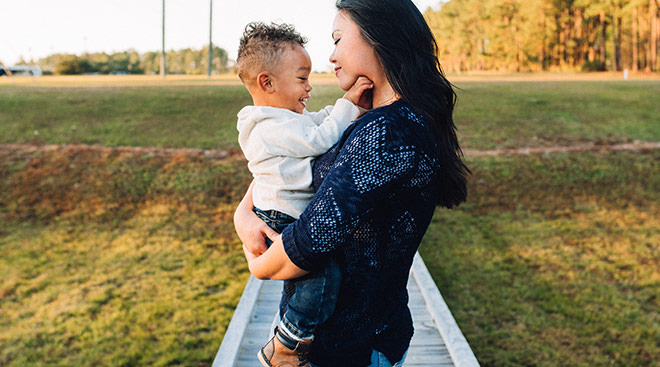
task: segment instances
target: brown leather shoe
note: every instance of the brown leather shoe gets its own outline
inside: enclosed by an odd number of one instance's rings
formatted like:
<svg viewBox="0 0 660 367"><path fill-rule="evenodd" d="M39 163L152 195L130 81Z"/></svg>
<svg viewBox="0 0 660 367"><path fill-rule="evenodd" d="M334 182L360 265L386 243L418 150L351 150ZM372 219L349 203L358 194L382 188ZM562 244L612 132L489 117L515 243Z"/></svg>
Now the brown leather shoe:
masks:
<svg viewBox="0 0 660 367"><path fill-rule="evenodd" d="M257 356L259 360L264 367L310 367L307 357L312 341L311 339L298 343L295 349L290 349L283 345L276 334L260 350Z"/></svg>

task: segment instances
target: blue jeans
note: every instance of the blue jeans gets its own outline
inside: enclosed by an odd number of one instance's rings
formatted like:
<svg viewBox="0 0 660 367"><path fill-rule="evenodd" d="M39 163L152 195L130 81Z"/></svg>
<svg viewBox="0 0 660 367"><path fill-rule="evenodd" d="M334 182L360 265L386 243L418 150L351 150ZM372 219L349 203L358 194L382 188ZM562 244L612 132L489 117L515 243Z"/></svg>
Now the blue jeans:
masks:
<svg viewBox="0 0 660 367"><path fill-rule="evenodd" d="M394 364L391 363L384 354L376 350L372 350L371 361L370 365L364 367L402 367L406 357L407 351L403 355L402 359ZM311 366L316 367L315 364Z"/></svg>
<svg viewBox="0 0 660 367"><path fill-rule="evenodd" d="M320 270L308 274L293 281L295 285L295 292L288 305L287 310L277 328L290 339L297 341L308 339L313 339L313 333L316 326L326 321L333 313L336 305L341 279L341 271L334 260L330 260L330 262ZM254 207L255 214L267 223L274 230L280 234L289 224L295 221L293 217L275 210L262 210ZM269 246L273 243L267 239L267 245Z"/></svg>
<svg viewBox="0 0 660 367"><path fill-rule="evenodd" d="M400 361L393 364L389 361L385 355L379 351L373 350L371 358L371 363L368 367L402 367L404 362L407 355L407 350L404 354Z"/></svg>

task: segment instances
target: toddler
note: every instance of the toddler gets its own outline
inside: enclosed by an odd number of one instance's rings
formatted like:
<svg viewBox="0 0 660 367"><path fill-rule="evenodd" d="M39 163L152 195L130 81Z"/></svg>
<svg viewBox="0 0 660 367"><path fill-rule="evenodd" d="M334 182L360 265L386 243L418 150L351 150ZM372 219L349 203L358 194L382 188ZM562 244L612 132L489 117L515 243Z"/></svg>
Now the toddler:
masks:
<svg viewBox="0 0 660 367"><path fill-rule="evenodd" d="M253 200L255 213L278 233L298 218L314 195L312 184L312 162L315 157L324 153L337 142L346 128L365 111L356 107L361 95L373 86L367 78L361 77L342 98L319 112L311 113L305 110L312 88L308 79L311 69L311 60L304 46L307 40L298 34L291 25L257 23L249 23L240 42L236 66L240 78L253 99L253 105L244 107L238 114L239 145L248 161L248 167L253 175ZM295 293L272 338L257 354L263 366L298 365L303 360L311 344L315 327L325 321L334 311L342 275L336 263L332 261L322 269L295 280ZM267 246L272 243L266 238Z"/></svg>

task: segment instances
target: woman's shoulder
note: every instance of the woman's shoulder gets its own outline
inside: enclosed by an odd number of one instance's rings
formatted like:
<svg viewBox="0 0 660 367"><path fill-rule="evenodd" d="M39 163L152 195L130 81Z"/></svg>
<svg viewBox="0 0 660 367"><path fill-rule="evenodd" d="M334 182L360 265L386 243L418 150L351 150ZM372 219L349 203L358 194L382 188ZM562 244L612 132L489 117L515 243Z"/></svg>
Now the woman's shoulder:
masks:
<svg viewBox="0 0 660 367"><path fill-rule="evenodd" d="M356 126L355 132L357 136L366 135L372 135L377 134L385 145L398 147L399 149L403 146L412 145L417 145L423 141L432 142L435 135L431 130L430 125L423 116L415 108L405 101L399 100L391 104L374 109L368 112L355 122Z"/></svg>
<svg viewBox="0 0 660 367"><path fill-rule="evenodd" d="M371 123L372 124L392 125L394 126L403 125L402 128L416 129L423 128L427 126L425 119L422 114L417 111L414 107L404 100L398 100L390 104L376 108L364 114L357 122L362 125Z"/></svg>

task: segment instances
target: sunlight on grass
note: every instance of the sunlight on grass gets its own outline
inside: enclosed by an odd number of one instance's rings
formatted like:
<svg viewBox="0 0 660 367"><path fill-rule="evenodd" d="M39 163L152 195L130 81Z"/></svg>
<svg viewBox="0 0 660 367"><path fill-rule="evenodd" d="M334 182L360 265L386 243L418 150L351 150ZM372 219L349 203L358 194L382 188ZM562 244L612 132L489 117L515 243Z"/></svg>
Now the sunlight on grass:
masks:
<svg viewBox="0 0 660 367"><path fill-rule="evenodd" d="M251 179L244 160L233 156L220 160L194 154L123 152L80 147L55 151L25 151L0 148L0 308L0 366L209 366L218 347L249 275L230 218ZM632 152L577 152L564 154L467 158L472 171L467 202L454 211L438 210L419 250L482 366L499 367L530 366L573 366L660 367L660 164L660 151ZM172 146L236 149L235 113L250 99L241 86L59 87L3 86L0 90L0 142ZM597 144L660 139L660 111L654 98L658 82L476 83L462 84L456 120L467 147L541 146L580 143ZM343 94L335 85L315 86L309 110L321 108ZM635 108L622 108L621 100Z"/></svg>
<svg viewBox="0 0 660 367"><path fill-rule="evenodd" d="M237 304L248 276L246 263L238 250L240 246L230 226L213 224L212 216L181 212L178 208L162 204L145 207L133 217L116 225L81 223L59 221L52 224L2 222L0 231L10 234L0 240L3 256L0 262L2 300L0 304L0 324L2 345L0 361L3 366L137 365L161 366L182 364L209 365Z"/></svg>
<svg viewBox="0 0 660 367"><path fill-rule="evenodd" d="M212 85L198 84L176 85L168 82L158 86L138 86L128 83L106 86L81 87L76 84L52 87L37 85L0 86L0 143L97 144L108 146L139 146L192 147L208 149L237 149L236 115L241 108L252 103L248 93L242 85ZM607 81L537 82L524 83L504 82L457 82L458 101L455 118L463 148L478 149L585 144L623 143L635 141L660 141L660 111L655 97L660 94L660 81ZM344 94L332 80L335 76L317 76L308 109L313 112L333 103Z"/></svg>
<svg viewBox="0 0 660 367"><path fill-rule="evenodd" d="M25 153L0 151L0 245L3 255L0 259L0 347L0 366L141 365L209 365L237 304L248 276L247 267L230 219L237 201L251 179L242 160L206 160L193 156L144 156L132 153L102 152L91 149Z"/></svg>
<svg viewBox="0 0 660 367"><path fill-rule="evenodd" d="M658 163L660 152L645 154L570 154L550 156L513 157L473 160L471 164L475 171L468 203L454 211L438 210L420 250L434 278L481 363L488 366L657 366L660 359L660 250L660 215L659 198L660 176L647 174Z"/></svg>

